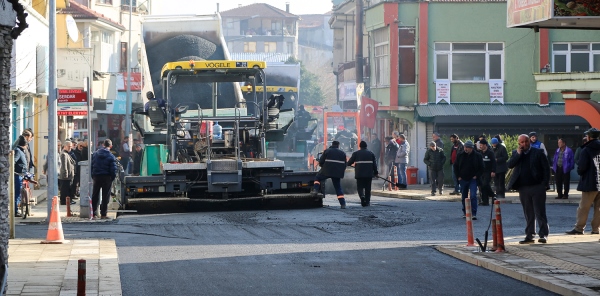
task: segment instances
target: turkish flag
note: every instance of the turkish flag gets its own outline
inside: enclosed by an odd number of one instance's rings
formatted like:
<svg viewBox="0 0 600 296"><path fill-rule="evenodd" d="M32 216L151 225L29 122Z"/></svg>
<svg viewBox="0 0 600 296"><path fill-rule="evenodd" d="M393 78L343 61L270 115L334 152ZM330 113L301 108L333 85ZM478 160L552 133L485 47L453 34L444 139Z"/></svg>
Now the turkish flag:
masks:
<svg viewBox="0 0 600 296"><path fill-rule="evenodd" d="M375 128L377 114L379 102L367 97L362 97L361 100L360 118L361 122L361 126L371 128Z"/></svg>

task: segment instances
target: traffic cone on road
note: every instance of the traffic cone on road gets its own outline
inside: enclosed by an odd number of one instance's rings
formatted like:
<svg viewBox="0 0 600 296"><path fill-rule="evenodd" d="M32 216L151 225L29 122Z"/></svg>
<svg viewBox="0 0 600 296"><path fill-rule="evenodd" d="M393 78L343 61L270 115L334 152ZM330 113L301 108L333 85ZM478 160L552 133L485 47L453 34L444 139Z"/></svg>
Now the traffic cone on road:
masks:
<svg viewBox="0 0 600 296"><path fill-rule="evenodd" d="M52 208L50 217L49 221L49 225L46 240L40 243L47 244L60 244L68 242L64 240L64 235L60 215L58 201L58 197L54 196L52 200Z"/></svg>

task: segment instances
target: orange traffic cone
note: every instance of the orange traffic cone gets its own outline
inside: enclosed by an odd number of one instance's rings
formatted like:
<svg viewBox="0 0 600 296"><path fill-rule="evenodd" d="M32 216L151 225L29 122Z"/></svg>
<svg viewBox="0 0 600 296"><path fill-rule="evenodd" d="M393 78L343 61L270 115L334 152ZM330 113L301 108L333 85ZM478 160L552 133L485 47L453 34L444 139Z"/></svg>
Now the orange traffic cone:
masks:
<svg viewBox="0 0 600 296"><path fill-rule="evenodd" d="M46 240L41 242L43 244L60 244L68 242L64 240L64 236L60 216L58 201L58 197L54 196L52 200L52 208L49 222L49 226Z"/></svg>

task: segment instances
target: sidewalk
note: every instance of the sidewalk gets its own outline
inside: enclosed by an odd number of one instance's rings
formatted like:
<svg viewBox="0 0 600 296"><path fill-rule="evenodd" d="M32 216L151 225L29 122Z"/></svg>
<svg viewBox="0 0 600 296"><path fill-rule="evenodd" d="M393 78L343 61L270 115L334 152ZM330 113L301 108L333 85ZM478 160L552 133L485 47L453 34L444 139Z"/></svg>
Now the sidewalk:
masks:
<svg viewBox="0 0 600 296"><path fill-rule="evenodd" d="M7 295L58 295L73 296L77 295L78 259L86 259L86 295L122 295L121 285L116 245L114 240L73 240L63 244L41 244L42 239L10 239L8 251L9 259Z"/></svg>
<svg viewBox="0 0 600 296"><path fill-rule="evenodd" d="M80 200L76 200L76 204L70 206L73 217L67 217L67 205L61 205L60 207L61 223L76 223L80 222L97 223L102 223L115 220L117 216L118 203L111 200L109 202L107 216L111 219L101 220L100 219L94 220L80 218L80 208L79 206ZM31 215L24 219L15 216L15 222L20 223L33 224L46 222L47 216L47 192L45 187L42 189L36 190L32 190L32 194L37 198L37 204L30 208Z"/></svg>
<svg viewBox="0 0 600 296"><path fill-rule="evenodd" d="M550 235L547 244L536 243L531 245L519 245L518 241L524 237L509 237L505 238L507 252L501 253L480 252L478 247L465 247L466 244L455 246L444 245L435 247L441 252L461 260L528 283L562 295L600 295L600 235ZM381 191L382 182L374 182L373 186L372 195L404 199L458 202L462 199L457 195L449 195L453 188L446 188L445 195L441 196L431 196L431 185L409 185L407 190L389 191ZM548 190L546 204L578 204L581 199L581 192L575 191L576 183L572 183L569 199L555 199L558 193ZM499 199L501 203L520 203L518 192L507 192L505 199ZM488 245L493 242L488 241Z"/></svg>
<svg viewBox="0 0 600 296"><path fill-rule="evenodd" d="M449 187L444 187L444 195L431 196L431 185L427 184L409 185L406 190L388 191L381 191L383 181L373 182L371 194L375 196L417 200L427 200L442 201L457 202L461 201L461 195L450 195L449 193L453 191L453 188ZM579 204L581 197L581 192L574 189L577 188L577 183L571 183L571 188L568 199L555 199L558 195L556 191L547 191L547 204ZM497 199L502 203L520 203L518 192L506 192L504 199Z"/></svg>
<svg viewBox="0 0 600 296"><path fill-rule="evenodd" d="M439 251L464 261L516 279L562 295L600 295L600 245L599 241L600 235L587 235L550 235L547 244L536 243L529 245L519 245L518 242L522 237L509 238L505 239L507 252L501 253L479 252L478 248L463 246L437 246Z"/></svg>

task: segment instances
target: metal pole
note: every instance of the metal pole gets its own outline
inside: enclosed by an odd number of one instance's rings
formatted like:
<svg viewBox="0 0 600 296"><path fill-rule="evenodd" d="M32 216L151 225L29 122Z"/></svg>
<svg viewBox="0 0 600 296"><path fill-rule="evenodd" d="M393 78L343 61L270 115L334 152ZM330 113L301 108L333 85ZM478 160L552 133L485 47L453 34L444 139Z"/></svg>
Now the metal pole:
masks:
<svg viewBox="0 0 600 296"><path fill-rule="evenodd" d="M52 209L52 198L58 195L58 190L57 185L58 181L57 177L57 136L58 132L57 119L57 91L56 75L57 71L56 42L56 1L49 1L49 86L48 109L48 156L47 154L48 166L47 177L48 181L47 194L47 217L50 217ZM49 223L50 218L45 221Z"/></svg>
<svg viewBox="0 0 600 296"><path fill-rule="evenodd" d="M88 180L86 180L88 183L87 189L88 187L87 197L91 197L92 191L92 164L91 166L92 158L92 153L94 148L92 138L93 133L90 104L93 102L93 97L91 93L91 78L87 76L86 81L87 97L88 101L87 108L87 114L88 136L88 156L87 154L88 163L87 167L88 171ZM80 191L80 200L83 201L82 195Z"/></svg>
<svg viewBox="0 0 600 296"><path fill-rule="evenodd" d="M131 51L132 33L132 10L133 0L129 0L129 33L128 39L127 70L127 75L126 92L127 90L126 99L126 108L125 123L125 127L124 131L126 136L129 138L128 146L131 152L131 146L130 144L132 140L131 131L131 118L132 108L131 85L131 63L132 55ZM124 170L127 172L129 170L126 163ZM122 146L125 143L121 143Z"/></svg>
<svg viewBox="0 0 600 296"><path fill-rule="evenodd" d="M11 150L8 155L9 161L9 173L10 177L8 178L9 194L9 219L10 229L9 238L14 240L15 236L15 214L17 209L15 208L14 187L14 181L15 177L14 168L14 150Z"/></svg>

